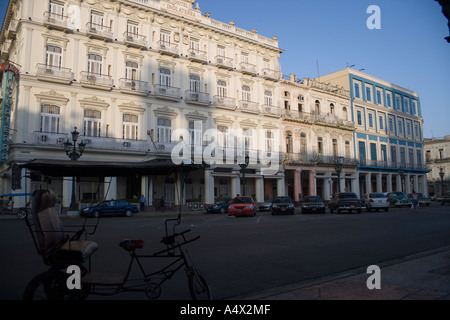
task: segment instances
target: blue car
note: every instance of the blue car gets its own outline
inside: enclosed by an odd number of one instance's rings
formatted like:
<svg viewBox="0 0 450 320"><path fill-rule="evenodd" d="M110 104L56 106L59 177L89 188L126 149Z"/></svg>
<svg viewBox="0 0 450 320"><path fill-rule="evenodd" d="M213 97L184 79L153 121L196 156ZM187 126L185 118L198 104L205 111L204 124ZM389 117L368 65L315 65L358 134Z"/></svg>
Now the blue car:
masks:
<svg viewBox="0 0 450 320"><path fill-rule="evenodd" d="M101 216L113 216L117 215L130 217L133 214L138 213L139 211L138 207L123 200L107 200L109 201L104 201L94 206L82 209L79 215L86 217L93 217L97 218Z"/></svg>
<svg viewBox="0 0 450 320"><path fill-rule="evenodd" d="M230 204L232 201L232 199L231 199L227 201L220 202L213 206L211 206L206 209L206 213L221 213L223 214L228 213L228 208Z"/></svg>

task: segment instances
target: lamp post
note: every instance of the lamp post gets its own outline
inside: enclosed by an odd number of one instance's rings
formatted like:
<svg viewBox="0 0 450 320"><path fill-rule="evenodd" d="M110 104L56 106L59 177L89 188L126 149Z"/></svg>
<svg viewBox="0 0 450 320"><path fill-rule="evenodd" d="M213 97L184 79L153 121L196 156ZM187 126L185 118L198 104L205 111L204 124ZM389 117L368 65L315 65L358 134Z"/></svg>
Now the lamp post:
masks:
<svg viewBox="0 0 450 320"><path fill-rule="evenodd" d="M440 175L441 183L441 198L443 194L444 180L445 172L444 174L443 168L440 168L439 177Z"/></svg>
<svg viewBox="0 0 450 320"><path fill-rule="evenodd" d="M398 172L400 176L401 182L401 191L404 192L404 183L405 175L404 170L403 168L399 168Z"/></svg>
<svg viewBox="0 0 450 320"><path fill-rule="evenodd" d="M343 157L335 157L334 166L334 168L337 174L338 178L338 192L341 192L340 180L340 176L342 171L343 163Z"/></svg>
<svg viewBox="0 0 450 320"><path fill-rule="evenodd" d="M241 167L243 179L243 196L247 195L246 194L246 184L245 171L249 164L249 158L248 154L246 154L244 159L244 163L238 165Z"/></svg>
<svg viewBox="0 0 450 320"><path fill-rule="evenodd" d="M79 137L80 133L77 131L77 127L74 127L74 131L71 132L72 139L73 143L68 140L70 139L65 140L64 146L66 154L71 160L76 161L81 157L84 151L86 145L82 139L78 144L78 149L77 146L77 141ZM78 211L78 205L76 200L75 183L75 177L72 177L72 193L70 207L70 211Z"/></svg>

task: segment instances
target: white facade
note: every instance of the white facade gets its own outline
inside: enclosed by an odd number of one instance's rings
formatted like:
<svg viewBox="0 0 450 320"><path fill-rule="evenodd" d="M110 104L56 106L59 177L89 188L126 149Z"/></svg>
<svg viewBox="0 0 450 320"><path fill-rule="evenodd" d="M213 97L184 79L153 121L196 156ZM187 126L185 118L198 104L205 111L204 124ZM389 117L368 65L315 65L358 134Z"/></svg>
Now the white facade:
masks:
<svg viewBox="0 0 450 320"><path fill-rule="evenodd" d="M440 139L437 138L425 139L425 154L427 166L429 171L427 175L428 185L428 190L431 195L441 196L443 192L448 192L450 189L450 136L446 136Z"/></svg>
<svg viewBox="0 0 450 320"><path fill-rule="evenodd" d="M75 126L87 144L82 160L138 162L154 159L170 159L173 147L180 142L180 137L171 136L176 129L184 129L204 146L214 140L227 144L232 140L226 137L231 130L244 129L255 144L246 147L257 149L258 132L277 131L281 124L279 100L279 58L281 51L275 38L268 38L212 19L193 6L193 1L23 1L10 1L1 40L2 46L2 58L20 65L20 79L12 119L13 126L8 163L22 163L35 159L67 159L61 146ZM199 198L207 204L214 203L215 198L225 195L232 196L241 193L239 162L235 160L232 164L214 165L205 173L191 178L184 200ZM141 177L141 182L136 184L135 177L114 178L107 198L129 198L145 191L150 205L155 197L165 196L169 203L178 204L173 179L165 180L161 177ZM259 202L263 200L259 159L252 159L247 177L248 194L253 194ZM55 181L53 187L62 197L64 206L68 206L71 183ZM78 191L80 198L100 197L91 183L82 183ZM282 137L272 134L272 144L279 145ZM270 178L282 181L284 177L281 170ZM28 188L41 188L43 183L34 181ZM6 174L2 187L6 191L10 182ZM218 129L217 136L208 136L208 129ZM235 144L244 143L244 137L235 137Z"/></svg>

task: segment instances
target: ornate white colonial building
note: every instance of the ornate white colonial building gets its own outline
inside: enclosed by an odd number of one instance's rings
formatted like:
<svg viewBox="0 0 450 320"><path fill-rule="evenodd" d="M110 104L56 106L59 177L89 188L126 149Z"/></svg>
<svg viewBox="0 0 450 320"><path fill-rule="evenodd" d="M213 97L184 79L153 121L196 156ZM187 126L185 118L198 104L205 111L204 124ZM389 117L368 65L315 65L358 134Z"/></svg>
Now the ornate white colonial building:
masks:
<svg viewBox="0 0 450 320"><path fill-rule="evenodd" d="M196 198L210 205L221 195L235 196L242 193L239 163L243 161L243 152L235 146L244 145L247 152L262 149L270 154L281 141L278 131L281 125L279 57L281 52L276 38L269 38L238 28L232 23L220 22L201 12L193 0L172 0L168 1L138 0L37 1L10 0L0 39L2 59L19 65L20 80L14 90L8 153L3 165L2 191L8 191L11 185L10 166L38 159L70 162L62 146L76 126L86 146L80 161L101 162L139 163L152 160L171 159L173 147L188 137L173 132L184 128L194 142L204 147L215 141L219 147L235 148L236 154L224 164L213 164L207 169L188 176L182 198L177 196L174 177L135 175L103 178L111 184L99 188L91 181L78 177L76 186L77 196L82 200L100 199L108 192L107 198L131 198L145 193L150 205L155 198L165 197L168 204L177 204ZM247 194L253 194L258 201L263 201L265 181L274 181L275 194L284 194L284 176L279 156L273 163L281 169L263 176L260 171L263 166L258 155L251 155L246 177ZM60 195L64 207L68 206L72 189L71 177L62 180L52 179L49 186ZM48 184L38 175L33 175L26 188L32 190ZM235 135L237 129L243 130L241 135Z"/></svg>

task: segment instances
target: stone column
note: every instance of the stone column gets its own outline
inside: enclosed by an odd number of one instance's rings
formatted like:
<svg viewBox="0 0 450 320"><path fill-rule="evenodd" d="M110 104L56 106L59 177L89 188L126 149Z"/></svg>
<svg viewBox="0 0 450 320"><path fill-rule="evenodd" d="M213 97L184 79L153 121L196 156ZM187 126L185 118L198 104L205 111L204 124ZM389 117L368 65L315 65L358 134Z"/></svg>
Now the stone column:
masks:
<svg viewBox="0 0 450 320"><path fill-rule="evenodd" d="M264 202L264 180L262 175L259 175L259 176L255 178L255 190L256 198L255 200L260 203L263 202Z"/></svg>
<svg viewBox="0 0 450 320"><path fill-rule="evenodd" d="M331 173L327 173L324 175L323 184L323 192L324 190L323 200L328 201L326 200L330 200L331 196L331 190L332 184Z"/></svg>
<svg viewBox="0 0 450 320"><path fill-rule="evenodd" d="M213 170L211 169L205 169L204 175L205 185L205 206L208 205L213 205L214 203L214 178L212 174Z"/></svg>
<svg viewBox="0 0 450 320"><path fill-rule="evenodd" d="M231 197L233 198L237 196L238 194L242 196L241 192L240 173L239 169L231 172L235 175L231 179Z"/></svg>
<svg viewBox="0 0 450 320"><path fill-rule="evenodd" d="M301 169L296 169L294 172L294 201L299 203L300 199L299 195L302 191L301 182Z"/></svg>
<svg viewBox="0 0 450 320"><path fill-rule="evenodd" d="M279 179L277 179L277 196L284 196L285 194L285 178L283 173Z"/></svg>
<svg viewBox="0 0 450 320"><path fill-rule="evenodd" d="M393 191L392 188L392 174L388 174L387 177L387 192L391 192Z"/></svg>
<svg viewBox="0 0 450 320"><path fill-rule="evenodd" d="M377 193L379 193L383 192L382 189L382 175L381 173L377 173L376 176L376 181Z"/></svg>
<svg viewBox="0 0 450 320"><path fill-rule="evenodd" d="M366 193L370 193L372 192L371 183L371 173L366 173Z"/></svg>
<svg viewBox="0 0 450 320"><path fill-rule="evenodd" d="M315 171L311 170L310 172L309 170L309 195L317 195L316 184Z"/></svg>

